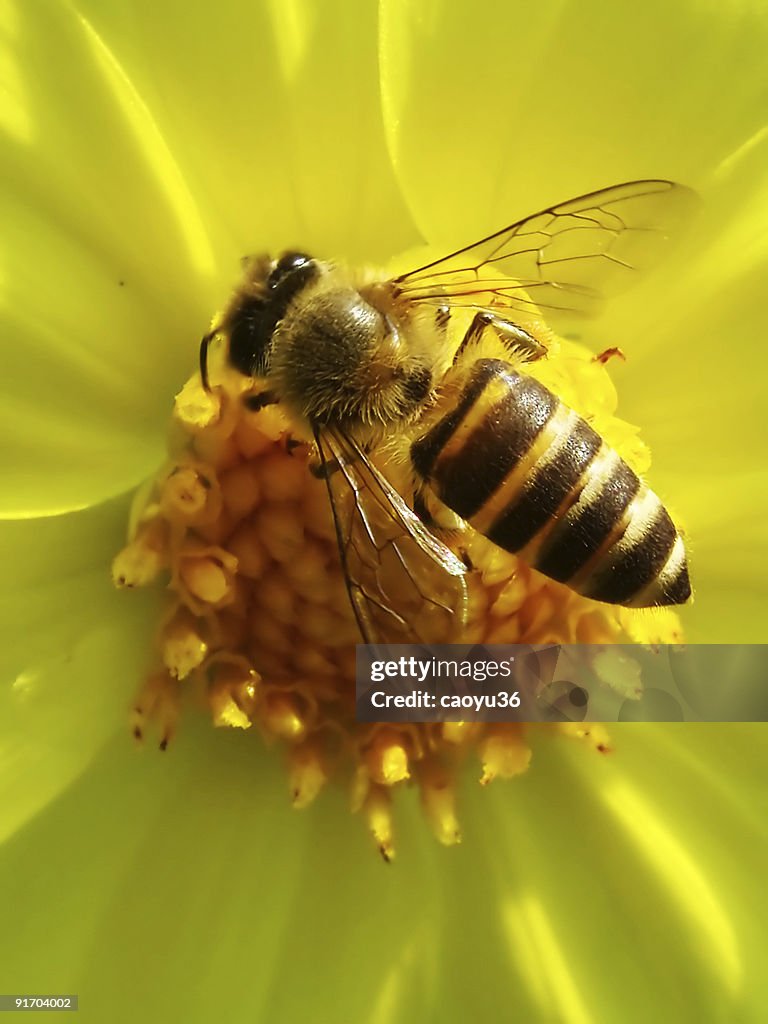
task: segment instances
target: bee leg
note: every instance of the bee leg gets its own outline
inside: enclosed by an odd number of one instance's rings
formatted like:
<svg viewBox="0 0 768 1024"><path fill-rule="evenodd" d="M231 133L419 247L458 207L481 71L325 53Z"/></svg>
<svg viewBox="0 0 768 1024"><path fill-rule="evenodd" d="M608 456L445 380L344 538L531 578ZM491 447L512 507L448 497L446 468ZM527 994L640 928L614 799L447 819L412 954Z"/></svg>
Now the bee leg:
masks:
<svg viewBox="0 0 768 1024"><path fill-rule="evenodd" d="M449 510L445 510L450 518L450 523L438 519L429 506L427 499L427 491L422 487L417 487L413 494L411 507L413 511L434 536L446 543L460 536L462 532L458 518ZM459 555L463 560L463 556Z"/></svg>
<svg viewBox="0 0 768 1024"><path fill-rule="evenodd" d="M327 480L336 472L340 469L340 465L337 459L334 458L329 460L321 461L314 456L308 463L309 472L317 479Z"/></svg>
<svg viewBox="0 0 768 1024"><path fill-rule="evenodd" d="M461 560L469 571L475 571L475 566L468 552L462 548L459 550L458 554Z"/></svg>
<svg viewBox="0 0 768 1024"><path fill-rule="evenodd" d="M524 361L529 362L543 358L548 350L525 330L512 322L499 317L489 311L479 311L474 317L454 357L454 365L469 347L479 343L487 329L491 328L511 354L524 357Z"/></svg>
<svg viewBox="0 0 768 1024"><path fill-rule="evenodd" d="M288 455L292 456L294 451L299 448L305 447L307 446L307 442L295 438L290 435L286 435L285 440L285 448Z"/></svg>
<svg viewBox="0 0 768 1024"><path fill-rule="evenodd" d="M413 493L412 508L414 512L425 526L432 530L436 529L439 525L433 516L427 505L423 489L421 487Z"/></svg>
<svg viewBox="0 0 768 1024"><path fill-rule="evenodd" d="M255 412L269 405L277 404L280 399L271 391L267 390L262 392L254 394L248 394L243 397L243 403L249 411Z"/></svg>
<svg viewBox="0 0 768 1024"><path fill-rule="evenodd" d="M437 308L435 318L435 323L438 329L444 334L450 319L451 313L450 306L446 305L442 305Z"/></svg>

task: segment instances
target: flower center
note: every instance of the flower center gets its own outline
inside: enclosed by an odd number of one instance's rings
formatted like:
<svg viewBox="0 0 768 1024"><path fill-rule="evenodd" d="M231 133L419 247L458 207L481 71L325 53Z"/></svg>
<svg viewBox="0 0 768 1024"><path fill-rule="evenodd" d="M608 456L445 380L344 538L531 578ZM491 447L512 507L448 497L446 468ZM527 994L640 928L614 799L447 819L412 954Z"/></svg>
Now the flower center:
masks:
<svg viewBox="0 0 768 1024"><path fill-rule="evenodd" d="M222 389L207 393L196 374L176 398L170 459L134 511L130 542L115 558L112 576L119 587L143 586L168 573L170 596L162 618L154 665L134 702L133 733L141 739L151 718L159 726L161 750L168 746L183 702L203 697L215 725L258 730L287 747L290 792L295 807L307 807L333 774L351 779L353 808L363 812L382 856L393 857L392 795L400 786L417 784L427 819L441 842L451 845L461 838L454 803L454 777L468 752L480 759L480 784L524 773L531 757L529 742L534 727L513 723L366 724L355 721L355 645L360 638L341 567L325 481L310 471L315 458L309 445L293 439L290 424L276 405L249 412L237 396ZM470 558L468 619L462 643L607 644L630 639L647 643L680 639L678 621L672 612L637 612L594 602L543 576L476 533L462 539L462 549ZM643 460L632 429L610 416L616 399L604 367L571 346L569 356L545 371L560 378L544 383L571 392L563 396L578 408L581 393L598 430L602 428L627 459ZM601 726L544 726L586 738L600 751L608 748Z"/></svg>

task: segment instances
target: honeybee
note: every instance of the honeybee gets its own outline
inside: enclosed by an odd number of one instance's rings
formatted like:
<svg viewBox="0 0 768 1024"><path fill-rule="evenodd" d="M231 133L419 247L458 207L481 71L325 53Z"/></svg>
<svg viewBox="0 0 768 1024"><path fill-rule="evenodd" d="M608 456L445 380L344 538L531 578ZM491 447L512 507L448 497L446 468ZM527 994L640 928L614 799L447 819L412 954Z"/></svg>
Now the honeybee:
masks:
<svg viewBox="0 0 768 1024"><path fill-rule="evenodd" d="M229 367L250 380L242 399L250 411L278 402L315 449L318 469L326 483L350 600L364 643L459 639L466 611L466 575L471 567L447 545L436 507L546 575L597 601L634 607L682 604L691 594L684 542L660 500L586 421L525 370L526 364L547 357L547 342L528 326L533 318L590 315L637 270L654 262L692 201L693 192L668 180L643 180L616 185L542 210L450 255L393 278L354 272L298 251L253 259L220 322L200 343L200 369L203 385L209 390L209 346L216 336L223 340ZM372 452L398 437L406 469L397 487L377 468ZM483 342L491 332L506 358L483 356ZM449 340L455 319L463 322L459 342Z"/></svg>

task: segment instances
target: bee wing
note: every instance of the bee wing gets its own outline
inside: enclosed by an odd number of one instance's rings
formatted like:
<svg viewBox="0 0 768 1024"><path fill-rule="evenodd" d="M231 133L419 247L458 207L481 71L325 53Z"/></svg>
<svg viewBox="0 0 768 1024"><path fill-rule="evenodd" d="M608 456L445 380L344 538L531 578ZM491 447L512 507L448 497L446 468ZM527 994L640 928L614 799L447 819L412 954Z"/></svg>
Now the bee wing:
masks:
<svg viewBox="0 0 768 1024"><path fill-rule="evenodd" d="M394 279L397 292L412 301L534 314L540 309L549 315L594 316L603 300L630 284L636 272L656 264L679 224L697 202L696 194L684 186L666 180L641 180L613 186L542 210L478 242Z"/></svg>
<svg viewBox="0 0 768 1024"><path fill-rule="evenodd" d="M373 464L355 441L337 430L315 431L315 437L331 503L343 572L355 616L365 643L423 643L448 642L459 635L466 619L467 591L465 577L468 568L428 530L399 494Z"/></svg>

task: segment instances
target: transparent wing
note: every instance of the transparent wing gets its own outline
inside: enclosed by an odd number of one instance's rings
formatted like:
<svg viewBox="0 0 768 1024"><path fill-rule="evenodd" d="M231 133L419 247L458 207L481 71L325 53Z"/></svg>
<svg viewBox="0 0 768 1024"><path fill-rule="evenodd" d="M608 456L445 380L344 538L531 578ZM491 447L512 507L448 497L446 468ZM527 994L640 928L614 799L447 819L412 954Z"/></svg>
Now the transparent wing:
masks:
<svg viewBox="0 0 768 1024"><path fill-rule="evenodd" d="M443 544L426 527L353 440L337 431L314 432L332 507L342 566L352 605L364 643L431 643L458 641L466 618L467 591L465 578L466 566Z"/></svg>
<svg viewBox="0 0 768 1024"><path fill-rule="evenodd" d="M413 301L533 313L540 309L555 320L558 313L579 316L594 316L603 300L631 283L637 272L658 263L680 223L686 219L697 201L696 194L684 186L665 180L642 180L614 186L556 205L526 218L474 244L393 280L398 293Z"/></svg>

